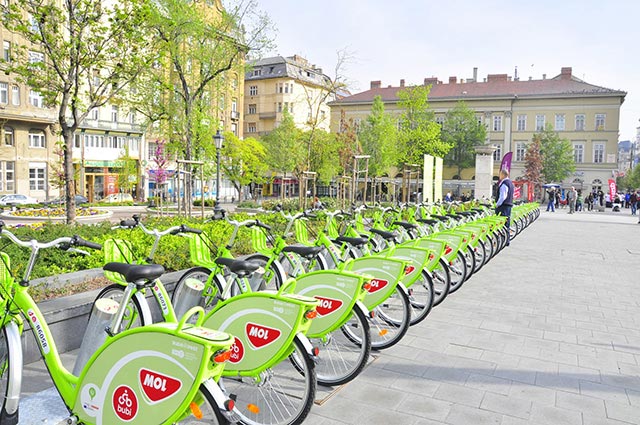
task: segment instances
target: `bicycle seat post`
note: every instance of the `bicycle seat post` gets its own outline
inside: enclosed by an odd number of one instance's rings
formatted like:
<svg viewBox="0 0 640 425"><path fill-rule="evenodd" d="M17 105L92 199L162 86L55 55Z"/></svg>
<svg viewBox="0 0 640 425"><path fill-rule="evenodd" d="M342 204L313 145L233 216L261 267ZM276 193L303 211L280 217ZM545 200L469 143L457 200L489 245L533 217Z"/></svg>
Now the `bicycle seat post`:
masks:
<svg viewBox="0 0 640 425"><path fill-rule="evenodd" d="M120 328L128 305L136 289L136 283L129 282L126 287L121 301L116 314L113 319L111 325L105 329L108 335L113 336L117 335L120 331Z"/></svg>

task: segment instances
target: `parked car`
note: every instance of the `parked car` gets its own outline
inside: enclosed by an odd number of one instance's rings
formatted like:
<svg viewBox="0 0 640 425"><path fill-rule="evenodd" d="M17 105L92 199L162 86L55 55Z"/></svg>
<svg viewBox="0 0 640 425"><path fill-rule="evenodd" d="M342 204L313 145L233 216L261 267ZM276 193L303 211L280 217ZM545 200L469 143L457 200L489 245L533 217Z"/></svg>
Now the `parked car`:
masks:
<svg viewBox="0 0 640 425"><path fill-rule="evenodd" d="M11 194L5 195L0 197L0 205L16 205L33 204L37 204L38 202L37 200L31 197L25 195L19 194Z"/></svg>
<svg viewBox="0 0 640 425"><path fill-rule="evenodd" d="M100 201L104 202L112 203L125 202L134 202L134 200L131 194L125 193L114 193L116 194L111 194L106 196L105 198Z"/></svg>
<svg viewBox="0 0 640 425"><path fill-rule="evenodd" d="M43 205L64 205L66 201L65 202L65 197L58 197L51 200L42 202ZM76 205L80 205L88 203L88 199L84 196L80 195L75 195L75 203Z"/></svg>

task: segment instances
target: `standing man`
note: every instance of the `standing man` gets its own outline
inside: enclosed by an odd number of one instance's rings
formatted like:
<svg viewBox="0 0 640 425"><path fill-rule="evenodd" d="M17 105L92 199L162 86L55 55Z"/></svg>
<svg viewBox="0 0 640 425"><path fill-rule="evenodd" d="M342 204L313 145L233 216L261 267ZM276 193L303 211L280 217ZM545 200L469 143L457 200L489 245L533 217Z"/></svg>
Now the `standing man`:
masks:
<svg viewBox="0 0 640 425"><path fill-rule="evenodd" d="M567 195L567 199L569 206L569 214L573 214L575 212L576 206L577 196L577 192L574 186L573 185L569 191L568 191Z"/></svg>
<svg viewBox="0 0 640 425"><path fill-rule="evenodd" d="M500 180L498 188L498 199L496 203L496 214L507 217L506 224L508 237L506 246L509 246L510 242L510 220L511 210L513 205L514 185L509 178L509 171L502 169L500 172Z"/></svg>
<svg viewBox="0 0 640 425"><path fill-rule="evenodd" d="M549 211L554 212L555 210L554 206L555 202L556 194L555 189L556 188L552 187L547 191L548 195L548 202L546 211Z"/></svg>

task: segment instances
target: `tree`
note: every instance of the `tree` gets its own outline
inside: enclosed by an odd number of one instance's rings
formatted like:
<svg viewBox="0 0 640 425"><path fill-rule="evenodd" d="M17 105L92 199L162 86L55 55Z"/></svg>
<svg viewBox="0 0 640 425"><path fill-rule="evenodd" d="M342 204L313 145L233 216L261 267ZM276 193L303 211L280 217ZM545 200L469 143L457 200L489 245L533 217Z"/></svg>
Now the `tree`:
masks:
<svg viewBox="0 0 640 425"><path fill-rule="evenodd" d="M150 159L156 164L155 173L155 196L158 201L158 205L161 215L163 211L162 207L164 195L162 191L162 186L168 181L168 170L170 158L166 148L166 140L156 140L155 145L156 146Z"/></svg>
<svg viewBox="0 0 640 425"><path fill-rule="evenodd" d="M317 180L325 184L329 184L340 171L340 164L335 160L338 155L339 145L335 134L319 129L314 132L312 138L309 134L309 131L304 133L302 137L303 141L312 140L311 147L311 154L310 158L309 169L317 173Z"/></svg>
<svg viewBox="0 0 640 425"><path fill-rule="evenodd" d="M297 128L292 116L286 107L283 111L283 118L279 126L263 137L263 142L267 152L266 158L266 162L270 169L277 171L282 173L282 184L281 197L285 198L285 177L288 172L294 173L301 165L305 163L306 155L306 150L304 145L301 140L301 130Z"/></svg>
<svg viewBox="0 0 640 425"><path fill-rule="evenodd" d="M375 96L372 106L372 110L365 122L359 136L364 155L370 155L369 168L369 174L377 178L389 172L390 167L397 163L397 128L393 118L385 112L384 105L380 96Z"/></svg>
<svg viewBox="0 0 640 425"><path fill-rule="evenodd" d="M122 99L129 84L149 65L149 46L146 27L148 19L148 4L146 0L125 0L107 3L96 0L71 0L63 2L39 2L28 0L16 0L11 2L4 2L2 8L2 24L10 31L22 37L26 42L22 44L15 43L11 59L6 72L14 73L19 81L23 82L42 96L44 104L57 109L57 122L64 144L64 173L66 184L66 218L68 223L75 222L75 185L72 152L75 132L91 110L109 103L118 104Z"/></svg>
<svg viewBox="0 0 640 425"><path fill-rule="evenodd" d="M152 121L160 123L160 130L169 141L171 150L177 153L179 158L190 161L212 158L212 136L219 127L220 118L227 110L227 94L238 87L240 78L244 75L244 58L250 52L257 54L263 49L270 46L269 34L271 23L268 17L259 11L255 0L241 0L227 9L222 9L220 1L201 3L186 2L182 0L158 0L151 9L149 24L153 30L154 48L158 52L155 63L138 83L136 108ZM191 179L186 180L185 191L187 198L191 197ZM191 167L188 162L185 166L188 173ZM187 202L189 210L192 202Z"/></svg>
<svg viewBox="0 0 640 425"><path fill-rule="evenodd" d="M636 188L640 188L640 166L636 165L633 169L628 171L623 180L623 186L619 187L625 187L631 190L635 190Z"/></svg>
<svg viewBox="0 0 640 425"><path fill-rule="evenodd" d="M225 161L221 162L221 167L226 177L234 186L238 194L238 200L242 202L243 198L242 187L252 183L263 183L265 174L268 170L265 162L266 154L265 148L261 142L251 137L241 140L231 132L226 132L224 136L226 142L221 151Z"/></svg>
<svg viewBox="0 0 640 425"><path fill-rule="evenodd" d="M440 139L440 127L434 120L434 113L429 109L428 96L431 86L412 86L398 92L398 106L404 110L400 118L399 145L399 155L398 159L400 163L421 164L425 153L440 157L445 157L451 146Z"/></svg>
<svg viewBox="0 0 640 425"><path fill-rule="evenodd" d="M475 163L475 152L473 148L484 143L486 135L486 127L478 121L473 110L467 107L464 101L459 101L455 107L447 112L441 134L441 140L452 148L444 158L445 164L457 168L457 173L459 177L463 169L473 167Z"/></svg>
<svg viewBox="0 0 640 425"><path fill-rule="evenodd" d="M524 176L526 180L530 182L533 186L534 193L539 193L542 175L542 169L543 167L541 149L541 138L539 134L535 134L532 141L527 148L524 159L525 165L525 171Z"/></svg>
<svg viewBox="0 0 640 425"><path fill-rule="evenodd" d="M542 157L542 174L547 182L561 182L575 171L575 167L572 144L566 139L560 139L558 133L554 132L551 125L547 125L545 130L537 134L540 139L540 150Z"/></svg>
<svg viewBox="0 0 640 425"><path fill-rule="evenodd" d="M131 193L133 187L138 180L137 172L138 168L136 159L130 156L128 146L126 146L118 160L120 167L117 179L119 190L120 192Z"/></svg>

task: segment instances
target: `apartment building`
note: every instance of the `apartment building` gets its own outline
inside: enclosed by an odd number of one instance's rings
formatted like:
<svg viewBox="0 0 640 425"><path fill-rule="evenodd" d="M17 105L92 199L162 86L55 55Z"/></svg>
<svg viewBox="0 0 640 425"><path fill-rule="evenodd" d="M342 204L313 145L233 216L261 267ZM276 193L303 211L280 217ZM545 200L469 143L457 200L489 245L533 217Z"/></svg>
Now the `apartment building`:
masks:
<svg viewBox="0 0 640 425"><path fill-rule="evenodd" d="M290 57L277 56L250 62L249 70L245 76L245 88L244 95L246 108L244 111L245 135L250 136L264 135L274 129L282 120L282 112L286 109L292 114L294 121L298 127L304 130L308 129L317 121L317 127L328 131L330 123L330 109L327 103L335 99L328 89L331 82L328 76L322 73L322 69L317 67L301 56L295 55Z"/></svg>
<svg viewBox="0 0 640 425"><path fill-rule="evenodd" d="M573 75L571 67L563 67L558 75L552 78L522 80L503 74L490 74L482 81L478 81L476 67L472 78L458 81L457 77L450 77L446 84L436 78L425 78L423 84L431 86L429 104L435 113L437 122L443 123L447 111L463 99L468 107L474 110L479 121L487 126L487 143L495 147L494 158L497 173L501 158L506 152L513 151L512 178L517 179L524 175L524 157L527 146L535 134L550 124L560 137L569 140L573 147L576 172L562 183L566 186L573 185L580 189L606 188L607 181L617 167L617 160L620 108L626 95L624 91L606 88L586 82ZM399 106L397 93L406 86L402 79L399 86L390 86L383 88L381 81L372 81L370 89L330 103L332 131L339 131L342 111L347 119L353 119L356 124L366 119L375 96L381 96L387 112L398 116L403 112ZM458 176L455 168L444 168L444 179L470 182L474 178L475 169L466 169Z"/></svg>

